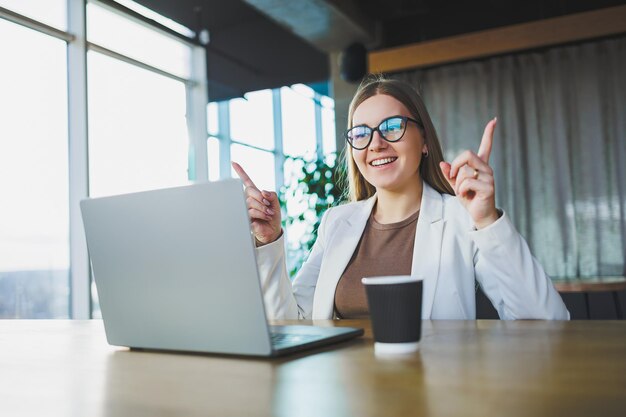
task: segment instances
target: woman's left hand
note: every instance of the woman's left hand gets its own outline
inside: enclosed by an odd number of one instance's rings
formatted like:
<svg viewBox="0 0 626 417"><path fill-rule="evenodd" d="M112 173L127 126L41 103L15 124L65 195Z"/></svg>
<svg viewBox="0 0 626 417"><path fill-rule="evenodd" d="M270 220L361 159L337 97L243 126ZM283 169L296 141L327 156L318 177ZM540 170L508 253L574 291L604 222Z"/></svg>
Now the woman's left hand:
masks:
<svg viewBox="0 0 626 417"><path fill-rule="evenodd" d="M474 222L477 229L481 229L495 222L499 216L495 206L495 189L493 171L488 162L492 147L493 135L497 120L496 117L487 123L481 142L480 147L477 154L469 150L463 152L450 164L446 162L441 162L440 167L445 177L454 190L457 197L468 211Z"/></svg>

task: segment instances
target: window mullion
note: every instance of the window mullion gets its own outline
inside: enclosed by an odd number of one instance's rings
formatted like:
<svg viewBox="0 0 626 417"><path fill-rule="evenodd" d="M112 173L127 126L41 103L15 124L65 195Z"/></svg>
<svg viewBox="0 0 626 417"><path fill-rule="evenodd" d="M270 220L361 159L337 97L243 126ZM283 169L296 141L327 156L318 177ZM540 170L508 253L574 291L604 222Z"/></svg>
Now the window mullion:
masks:
<svg viewBox="0 0 626 417"><path fill-rule="evenodd" d="M231 167L230 169L231 153L230 149L232 141L230 129L230 118L229 101L223 101L218 103L218 121L220 145L220 179L231 178Z"/></svg>
<svg viewBox="0 0 626 417"><path fill-rule="evenodd" d="M316 148L315 152L318 159L322 159L324 154L323 143L323 137L322 114L321 97L319 93L315 92L313 101L314 105L315 123L316 144Z"/></svg>
<svg viewBox="0 0 626 417"><path fill-rule="evenodd" d="M275 144L274 142L275 152L275 168L276 190L279 190L284 184L284 167L285 157L283 149L283 138L282 115L282 106L280 92L280 88L272 90L273 116L273 121Z"/></svg>
<svg viewBox="0 0 626 417"><path fill-rule="evenodd" d="M186 104L187 120L190 142L189 175L189 179L193 181L204 181L208 180L208 167L207 144L208 131L207 122L207 112L208 100L206 76L206 60L205 49L200 47L193 47L191 55L191 77L194 82L186 85L187 100Z"/></svg>
<svg viewBox="0 0 626 417"><path fill-rule="evenodd" d="M90 275L89 260L83 228L79 202L89 195L88 174L87 78L86 39L86 5L84 0L68 0L67 6L68 14L68 30L75 35L75 39L68 43L67 54L68 84L68 125L69 147L69 205L70 227L70 317L74 319L87 319L91 317Z"/></svg>

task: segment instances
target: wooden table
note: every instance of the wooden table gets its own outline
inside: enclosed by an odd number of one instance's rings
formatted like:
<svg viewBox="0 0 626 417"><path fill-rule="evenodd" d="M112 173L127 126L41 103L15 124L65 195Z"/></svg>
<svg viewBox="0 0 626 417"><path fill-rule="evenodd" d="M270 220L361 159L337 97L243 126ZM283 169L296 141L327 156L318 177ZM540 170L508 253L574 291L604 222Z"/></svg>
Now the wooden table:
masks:
<svg viewBox="0 0 626 417"><path fill-rule="evenodd" d="M367 332L363 338L306 354L273 360L218 357L203 355L136 352L107 345L101 321L0 321L0 416L134 416L404 416L622 416L626 415L626 321L585 321L563 322L529 321L424 321L421 352L405 358L385 359L376 357L368 321L323 321L315 324L363 326Z"/></svg>

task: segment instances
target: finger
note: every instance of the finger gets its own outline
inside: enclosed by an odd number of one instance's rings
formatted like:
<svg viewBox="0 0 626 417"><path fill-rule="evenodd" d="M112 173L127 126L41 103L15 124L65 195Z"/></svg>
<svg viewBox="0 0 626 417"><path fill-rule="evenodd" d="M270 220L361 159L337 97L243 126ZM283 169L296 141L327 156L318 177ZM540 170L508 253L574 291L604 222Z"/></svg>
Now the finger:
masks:
<svg viewBox="0 0 626 417"><path fill-rule="evenodd" d="M270 207L259 201L252 197L248 197L246 200L247 207L250 209L256 209L256 210L264 212L270 216L275 214L274 210Z"/></svg>
<svg viewBox="0 0 626 417"><path fill-rule="evenodd" d="M460 185L468 178L473 178L476 170L471 168L466 164L459 169L455 178L455 184L454 189L456 195L461 195L459 189Z"/></svg>
<svg viewBox="0 0 626 417"><path fill-rule="evenodd" d="M263 197L270 201L274 201L277 200L277 194L278 193L265 190L263 190L262 193Z"/></svg>
<svg viewBox="0 0 626 417"><path fill-rule="evenodd" d="M235 162L231 162L231 164L234 169L243 182L246 187L252 187L256 189L258 189L254 183L247 174L244 170L239 164Z"/></svg>
<svg viewBox="0 0 626 417"><path fill-rule="evenodd" d="M280 204L278 196L276 192L272 192L264 190L263 190L262 194L266 200L270 203L271 207L275 209L280 210Z"/></svg>
<svg viewBox="0 0 626 417"><path fill-rule="evenodd" d="M493 196L493 192L494 188L493 184L478 179L470 178L466 178L460 183L459 183L457 195L464 197L468 196L472 191L476 195L481 194L485 198L489 198Z"/></svg>
<svg viewBox="0 0 626 417"><path fill-rule="evenodd" d="M490 166L473 152L468 150L466 150L459 155L452 163L450 173L450 178L456 177L459 173L459 169L464 166L468 165L472 168L478 169L491 174L492 170Z"/></svg>
<svg viewBox="0 0 626 417"><path fill-rule="evenodd" d="M488 164L490 155L492 148L494 131L497 123L497 117L487 123L484 132L478 152L478 157Z"/></svg>
<svg viewBox="0 0 626 417"><path fill-rule="evenodd" d="M454 178L450 178L450 174L451 166L450 164L444 161L441 161L439 165L444 177L449 184L454 190L456 179Z"/></svg>
<svg viewBox="0 0 626 417"><path fill-rule="evenodd" d="M492 174L488 172L483 171L473 168L468 165L465 165L460 169L456 179L457 186L459 186L462 181L467 178L476 179L485 182L490 183L494 183L494 178Z"/></svg>
<svg viewBox="0 0 626 417"><path fill-rule="evenodd" d="M249 216L251 220L271 221L272 220L272 216L263 211L260 211L254 208L249 208L248 211Z"/></svg>
<svg viewBox="0 0 626 417"><path fill-rule="evenodd" d="M473 168L468 165L465 165L459 169L459 172L456 178L456 185L458 189L465 179L472 179L481 181L492 184L494 183L494 179L492 173L483 171Z"/></svg>
<svg viewBox="0 0 626 417"><path fill-rule="evenodd" d="M245 188L245 193L247 197L251 197L258 201L259 202L267 206L271 206L271 202L267 199L265 198L263 193L256 188L254 187L249 186Z"/></svg>

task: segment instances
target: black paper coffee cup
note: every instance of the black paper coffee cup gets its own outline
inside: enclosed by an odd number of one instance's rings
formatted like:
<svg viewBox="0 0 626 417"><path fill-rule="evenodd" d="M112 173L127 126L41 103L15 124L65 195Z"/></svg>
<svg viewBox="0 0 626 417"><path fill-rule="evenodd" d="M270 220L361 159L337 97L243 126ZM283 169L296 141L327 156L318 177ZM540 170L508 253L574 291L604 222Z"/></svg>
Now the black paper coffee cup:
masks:
<svg viewBox="0 0 626 417"><path fill-rule="evenodd" d="M362 283L365 285L375 344L375 353L390 354L401 354L414 352L418 349L421 336L421 318L423 279L409 276L386 276L384 277L367 277L362 279Z"/></svg>

